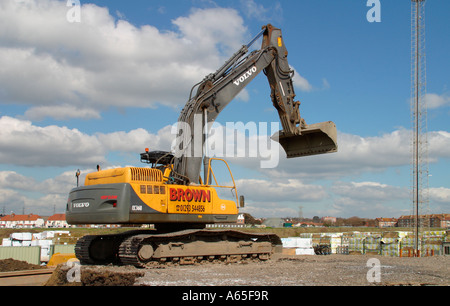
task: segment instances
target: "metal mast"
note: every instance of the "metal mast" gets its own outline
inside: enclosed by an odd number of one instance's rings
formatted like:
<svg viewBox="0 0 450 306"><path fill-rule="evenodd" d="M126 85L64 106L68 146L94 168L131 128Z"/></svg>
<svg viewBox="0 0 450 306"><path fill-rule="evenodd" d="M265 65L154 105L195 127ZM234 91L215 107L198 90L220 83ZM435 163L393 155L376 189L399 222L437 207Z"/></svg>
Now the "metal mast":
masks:
<svg viewBox="0 0 450 306"><path fill-rule="evenodd" d="M413 133L412 142L412 191L414 220L412 224L414 228L415 236L415 243L414 247L419 257L419 231L424 225L426 217L420 218L420 214L427 210L428 202L428 179L427 124L427 110L425 98L426 90L425 33L425 0L411 0L411 112Z"/></svg>

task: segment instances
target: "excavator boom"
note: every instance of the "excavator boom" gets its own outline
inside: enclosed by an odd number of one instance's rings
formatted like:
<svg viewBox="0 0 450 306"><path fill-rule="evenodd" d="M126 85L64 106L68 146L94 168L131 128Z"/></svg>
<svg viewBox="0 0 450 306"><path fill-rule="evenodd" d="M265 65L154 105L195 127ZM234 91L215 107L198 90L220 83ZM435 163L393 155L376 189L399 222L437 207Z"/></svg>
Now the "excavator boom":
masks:
<svg viewBox="0 0 450 306"><path fill-rule="evenodd" d="M196 95L192 97L192 91L188 101L181 113L178 122L178 129L173 176L182 184L199 183L199 175L203 159L209 158L201 154L206 140L195 141L195 136L208 134L202 128L210 125L224 108L262 71L267 77L271 91L271 98L273 105L277 110L283 130L273 135L272 139L278 141L286 152L288 158L336 152L337 146L336 128L333 122L325 122L308 125L300 115L299 107L300 102L295 100L295 93L292 78L294 73L288 64L287 57L288 53L282 37L281 30L269 24L263 27L261 31L249 44L245 45L214 73L205 77L203 81L195 85L193 89L198 86ZM262 35L263 36L261 48L248 54L249 47Z"/></svg>

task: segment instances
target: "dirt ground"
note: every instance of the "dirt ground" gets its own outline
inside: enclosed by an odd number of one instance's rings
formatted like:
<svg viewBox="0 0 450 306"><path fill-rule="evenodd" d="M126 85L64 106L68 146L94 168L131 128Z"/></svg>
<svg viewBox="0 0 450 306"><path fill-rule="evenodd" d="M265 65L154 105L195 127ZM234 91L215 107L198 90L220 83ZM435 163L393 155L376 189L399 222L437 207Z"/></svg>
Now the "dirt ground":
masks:
<svg viewBox="0 0 450 306"><path fill-rule="evenodd" d="M439 256L416 258L404 258L373 255L311 255L295 256L276 254L270 260L261 262L239 262L227 264L223 263L204 263L192 265L177 265L159 266L143 269L138 269L133 267L91 266L72 267L60 266L53 274L47 285L116 286L371 286L375 285L388 286L421 286L425 285L440 286L450 286L450 256ZM69 272L73 275L77 268L80 276L78 282L67 282L67 276Z"/></svg>
<svg viewBox="0 0 450 306"><path fill-rule="evenodd" d="M10 258L6 259L4 259L0 260L0 272L7 272L16 271L31 270L44 268L46 268L41 266L28 263L28 262L17 260Z"/></svg>

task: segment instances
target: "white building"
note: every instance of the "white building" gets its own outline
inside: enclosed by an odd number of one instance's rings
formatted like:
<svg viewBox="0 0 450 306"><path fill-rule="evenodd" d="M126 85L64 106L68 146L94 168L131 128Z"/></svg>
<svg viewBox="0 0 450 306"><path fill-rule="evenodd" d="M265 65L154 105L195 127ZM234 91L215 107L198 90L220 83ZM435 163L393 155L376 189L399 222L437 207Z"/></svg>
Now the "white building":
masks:
<svg viewBox="0 0 450 306"><path fill-rule="evenodd" d="M32 214L24 215L19 215L11 214L0 218L0 228L26 228L43 227L45 222L43 218L37 215Z"/></svg>
<svg viewBox="0 0 450 306"><path fill-rule="evenodd" d="M67 222L66 223L66 218L65 214L55 214L51 216L50 216L45 223L45 227L50 228L68 228L69 226Z"/></svg>

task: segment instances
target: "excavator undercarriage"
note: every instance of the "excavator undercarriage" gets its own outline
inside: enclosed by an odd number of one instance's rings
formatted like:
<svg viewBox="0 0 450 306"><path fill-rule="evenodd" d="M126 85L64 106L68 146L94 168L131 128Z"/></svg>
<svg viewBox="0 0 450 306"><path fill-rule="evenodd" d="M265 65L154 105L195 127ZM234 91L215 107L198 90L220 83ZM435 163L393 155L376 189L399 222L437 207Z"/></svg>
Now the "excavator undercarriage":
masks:
<svg viewBox="0 0 450 306"><path fill-rule="evenodd" d="M131 265L141 268L154 265L171 263L180 264L191 264L203 261L216 261L231 262L249 259L268 260L273 253L281 250L281 239L275 234L250 233L234 230L218 230L192 229L170 233L159 233L155 231L137 230L111 235L90 235L82 237L78 242L75 248L76 255L82 264L101 265L113 264L118 265Z"/></svg>

